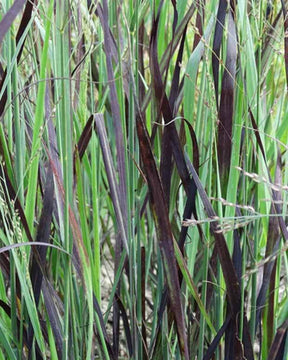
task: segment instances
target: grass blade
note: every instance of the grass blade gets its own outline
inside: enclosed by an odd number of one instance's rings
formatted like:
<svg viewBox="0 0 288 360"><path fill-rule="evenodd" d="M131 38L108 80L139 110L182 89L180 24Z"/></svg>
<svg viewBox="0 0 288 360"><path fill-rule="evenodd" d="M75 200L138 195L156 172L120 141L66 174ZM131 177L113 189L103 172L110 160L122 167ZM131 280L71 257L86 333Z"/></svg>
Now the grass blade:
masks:
<svg viewBox="0 0 288 360"><path fill-rule="evenodd" d="M118 227L121 237L122 243L127 253L129 253L128 242L125 227L125 211L123 215L122 209L121 202L118 195L118 188L115 171L113 167L112 157L107 135L104 124L104 118L102 114L94 114L95 127L98 134L104 162L106 170L112 198L113 203L117 220Z"/></svg>
<svg viewBox="0 0 288 360"><path fill-rule="evenodd" d="M36 242L41 243L49 243L50 230L52 219L54 192L53 174L52 174L51 167L48 167L46 178L45 190L44 195L43 204L43 208L37 232L36 238ZM36 306L38 306L39 302L43 276L42 272L45 267L46 259L46 250L48 249L42 246L36 248L39 255L40 261L43 268L40 268L34 256L32 259L30 274L31 280L34 296ZM31 349L34 335L32 326L30 324L28 332L28 348Z"/></svg>
<svg viewBox="0 0 288 360"><path fill-rule="evenodd" d="M4 37L13 22L18 14L21 10L26 0L15 0L13 4L3 17L0 23L0 43L2 43Z"/></svg>
<svg viewBox="0 0 288 360"><path fill-rule="evenodd" d="M270 349L269 353L268 358L272 360L280 360L284 359L287 355L287 348L288 320L286 320L278 329L273 342ZM286 344L286 356L285 353L285 342Z"/></svg>
<svg viewBox="0 0 288 360"><path fill-rule="evenodd" d="M288 87L288 40L286 36L284 38L284 55L285 63L286 79L286 83ZM287 13L284 0L281 0L282 10L284 21L284 31L285 35L288 29L288 20Z"/></svg>
<svg viewBox="0 0 288 360"><path fill-rule="evenodd" d="M238 313L240 313L241 299L240 292L241 294L239 282L235 271L223 234L218 232L217 222L211 222L211 229L214 235L215 239L215 244L218 256L220 261L226 284L227 290L227 294L232 313L232 319L236 319ZM199 195L202 201L209 218L213 219L217 218L216 214L213 209L208 198L206 193L194 168L190 161L188 159L188 165L191 173L193 177L198 190ZM247 341L247 343L244 338L244 344L245 356L249 359L253 359L253 352L251 342Z"/></svg>
<svg viewBox="0 0 288 360"><path fill-rule="evenodd" d="M234 106L234 91L236 70L237 50L236 27L231 11L229 11L228 18L228 26L227 47L226 62L222 81L221 96L219 112L218 138L217 149L220 173L223 177L227 172L230 165L232 146L232 130ZM216 79L215 86L216 86L217 80Z"/></svg>
<svg viewBox="0 0 288 360"><path fill-rule="evenodd" d="M217 19L215 27L214 37L213 42L212 61L213 75L216 98L217 109L218 107L219 109L219 74L220 52L225 22L226 13L227 5L227 1L225 0L220 0L217 15Z"/></svg>
<svg viewBox="0 0 288 360"><path fill-rule="evenodd" d="M30 0L32 1L27 1L26 4L22 18L16 37L16 46L20 43L22 36L26 31L26 29L30 21L33 7L34 3L34 0ZM0 116L3 114L5 106L7 99L7 91L5 87L5 90L0 100ZM7 69L6 69L2 77L0 84L0 91L2 91L3 86L6 80L7 74ZM22 44L17 56L17 62L19 62L22 52L25 40L23 40Z"/></svg>
<svg viewBox="0 0 288 360"><path fill-rule="evenodd" d="M148 183L151 198L150 202L154 217L158 234L158 239L163 259L169 292L169 296L171 303L171 309L174 314L177 327L177 331L179 340L180 350L185 359L189 359L187 343L184 325L184 318L182 306L179 307L179 300L180 288L173 246L173 237L170 226L165 198L158 172L154 161L148 135L142 119L140 113L138 113L137 120L137 130L140 148L141 157L143 162L145 173Z"/></svg>
<svg viewBox="0 0 288 360"><path fill-rule="evenodd" d="M32 233L33 233L33 226L35 207L35 198L37 183L37 178L35 175L38 171L39 160L39 156L38 152L40 147L40 141L39 137L40 129L43 123L44 104L45 98L45 92L46 82L44 80L46 76L46 71L48 55L48 49L50 33L51 25L51 19L53 11L53 7L54 1L52 0L49 5L47 16L45 38L43 48L41 63L40 78L42 81L39 84L36 109L35 112L35 121L33 135L31 154L32 161L31 166L29 173L29 179L28 190L26 200L26 205L25 210L27 221Z"/></svg>

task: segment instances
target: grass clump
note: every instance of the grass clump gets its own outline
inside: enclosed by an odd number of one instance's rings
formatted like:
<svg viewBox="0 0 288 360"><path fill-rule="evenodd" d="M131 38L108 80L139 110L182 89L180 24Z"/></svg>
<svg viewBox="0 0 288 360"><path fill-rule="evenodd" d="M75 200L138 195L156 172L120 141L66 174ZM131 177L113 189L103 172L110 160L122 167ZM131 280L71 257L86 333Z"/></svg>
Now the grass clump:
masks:
<svg viewBox="0 0 288 360"><path fill-rule="evenodd" d="M287 113L288 57L286 1L231 2L151 1L14 1L8 0L1 3L0 34L0 153L1 157L0 174L0 359L233 359L286 359L288 354L287 245L288 237L286 215L288 173L286 168L288 132L286 123Z"/></svg>

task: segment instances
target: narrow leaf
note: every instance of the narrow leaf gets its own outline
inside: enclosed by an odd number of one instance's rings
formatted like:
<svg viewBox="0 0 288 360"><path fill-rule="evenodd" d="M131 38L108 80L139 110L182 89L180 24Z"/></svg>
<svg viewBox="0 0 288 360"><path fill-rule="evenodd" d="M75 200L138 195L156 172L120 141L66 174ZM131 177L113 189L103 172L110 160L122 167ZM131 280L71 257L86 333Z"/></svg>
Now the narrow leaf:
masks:
<svg viewBox="0 0 288 360"><path fill-rule="evenodd" d="M177 331L179 340L180 350L185 359L189 359L187 343L183 310L179 302L180 291L180 287L173 245L173 237L169 221L167 206L164 193L154 159L149 140L146 128L139 112L139 106L136 121L141 157L143 163L144 169L148 184L150 195L150 202L155 223L156 223L157 234L165 271L169 292L169 296L171 303L171 309L174 315L177 327Z"/></svg>
<svg viewBox="0 0 288 360"><path fill-rule="evenodd" d="M272 344L268 355L268 359L271 360L280 360L284 359L285 343L287 343L288 339L288 320L286 320L277 330L274 340Z"/></svg>
<svg viewBox="0 0 288 360"><path fill-rule="evenodd" d="M16 44L17 46L20 41L20 40L26 29L30 21L35 0L30 0L26 2L26 4L20 24L16 37ZM7 99L7 91L6 88L0 100L0 116L3 114ZM0 93L1 91L3 86L5 82L7 74L7 69L6 69L0 83ZM19 62L23 49L25 38L17 56L17 61L19 64Z"/></svg>
<svg viewBox="0 0 288 360"><path fill-rule="evenodd" d="M117 221L118 229L120 233L123 245L129 254L128 244L125 226L125 214L122 209L120 200L118 194L118 188L116 178L115 169L114 171L112 156L105 127L104 122L104 118L102 114L94 114L95 127L98 134L101 148L105 167L106 168L107 176L111 193L112 200L116 216Z"/></svg>
<svg viewBox="0 0 288 360"><path fill-rule="evenodd" d="M217 14L217 18L215 28L213 43L212 60L212 64L214 84L215 89L216 101L217 109L219 105L218 92L219 94L219 70L220 56L220 52L222 41L224 27L226 14L227 4L227 0L220 0Z"/></svg>
<svg viewBox="0 0 288 360"><path fill-rule="evenodd" d="M51 225L53 208L54 190L53 174L52 173L50 165L47 171L45 188L42 213L40 219L37 231L36 242L41 243L49 244L50 229ZM38 261L32 256L32 263L30 273L31 282L36 306L38 306L42 284L43 274L42 272L45 267L47 247L40 246L35 250L38 252L42 268L38 265ZM30 323L28 331L28 349L32 349L32 345L34 333L31 323Z"/></svg>
<svg viewBox="0 0 288 360"><path fill-rule="evenodd" d="M215 352L225 331L231 320L231 314L230 316L229 314L224 323L219 330L211 343L208 348L203 359L203 360L207 360L212 359Z"/></svg>
<svg viewBox="0 0 288 360"><path fill-rule="evenodd" d="M288 89L288 39L287 35L288 29L288 19L287 12L284 0L281 0L282 10L284 21L284 35L285 33L284 40L284 57L285 63L286 81L286 86Z"/></svg>
<svg viewBox="0 0 288 360"><path fill-rule="evenodd" d="M218 231L218 225L217 221L212 221L210 227L215 239L215 245L222 269L227 289L227 294L229 301L230 307L232 311L232 318L235 322L237 316L240 312L241 308L241 295L240 286L235 269L233 265L232 260L229 253L226 242L223 234ZM187 158L187 162L190 171L194 179L200 197L203 203L206 212L209 218L213 219L217 219L216 213L215 213L202 184L196 172L194 167ZM248 360L253 359L253 351L252 347L251 340L248 335L249 335L248 327L246 317L244 317L244 334L246 333L246 337L244 336L244 349L245 355Z"/></svg>
<svg viewBox="0 0 288 360"><path fill-rule="evenodd" d="M227 50L225 68L222 81L221 96L219 114L218 136L217 147L220 174L223 175L229 170L232 147L232 128L233 120L234 98L234 92L236 69L237 51L236 28L234 20L230 11L229 10L228 21Z"/></svg>
<svg viewBox="0 0 288 360"><path fill-rule="evenodd" d="M11 7L3 17L0 23L0 45L2 42L4 37L7 32L18 14L21 10L26 0L15 0L12 6Z"/></svg>

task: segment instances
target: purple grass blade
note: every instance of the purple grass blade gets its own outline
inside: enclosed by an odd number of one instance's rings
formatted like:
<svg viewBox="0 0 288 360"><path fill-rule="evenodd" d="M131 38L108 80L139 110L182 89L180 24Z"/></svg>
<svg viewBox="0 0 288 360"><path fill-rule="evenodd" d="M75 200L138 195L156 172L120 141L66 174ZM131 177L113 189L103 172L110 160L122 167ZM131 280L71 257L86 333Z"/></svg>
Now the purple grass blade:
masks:
<svg viewBox="0 0 288 360"><path fill-rule="evenodd" d="M227 289L227 294L232 314L232 319L235 321L241 309L241 293L240 286L236 272L229 253L225 239L222 233L218 231L218 221L212 221L210 227L215 239L215 245L222 269ZM215 220L217 217L215 212L212 206L197 174L194 167L187 158L187 164L196 184L197 188L199 194L205 209L208 217ZM247 324L244 317L244 333L247 332L248 333L247 337L244 337L244 347L245 355L248 360L253 359L253 351L251 342L251 338L249 342L249 333L247 328L246 330Z"/></svg>
<svg viewBox="0 0 288 360"><path fill-rule="evenodd" d="M130 330L128 316L125 307L119 297L116 297L116 300L118 304L121 316L122 316L123 323L127 344L129 355L130 359L133 355L132 336Z"/></svg>
<svg viewBox="0 0 288 360"><path fill-rule="evenodd" d="M49 243L50 230L52 219L53 208L54 192L54 184L52 171L50 166L48 166L46 177L45 191L44 192L43 207L38 227L37 229L36 240L37 243ZM36 306L38 306L42 284L43 274L43 270L45 267L46 259L47 247L43 246L39 246L34 250L38 252L40 262L42 267L40 268L36 259L33 252L32 255L32 262L30 271L30 275L33 292ZM31 322L28 329L28 349L32 350L32 346L34 334L34 332Z"/></svg>
<svg viewBox="0 0 288 360"><path fill-rule="evenodd" d="M183 32L185 28L188 24L195 11L196 7L195 8L195 3L193 2L187 11L184 17L178 26L175 32L174 40L168 44L167 48L164 53L162 57L159 66L160 64L160 72L162 76L167 70L168 64L169 66L169 61L171 57L175 52L179 45ZM141 107L141 112L144 113L151 99L151 90L153 89L149 89L149 91L148 91Z"/></svg>
<svg viewBox="0 0 288 360"><path fill-rule="evenodd" d="M84 128L78 141L78 145L77 146L80 160L82 159L87 148L92 135L93 123L94 119L93 115L91 115L86 123ZM75 159L75 155L74 153L74 157Z"/></svg>
<svg viewBox="0 0 288 360"><path fill-rule="evenodd" d="M9 29L13 22L24 5L26 1L27 0L15 0L13 4L9 9L7 12L3 17L0 23L0 44L1 44L5 35Z"/></svg>
<svg viewBox="0 0 288 360"><path fill-rule="evenodd" d="M158 239L160 248L168 286L170 303L176 324L180 350L182 355L185 359L189 359L184 317L183 309L179 297L181 293L175 256L174 252L173 237L169 220L168 211L164 193L157 168L155 162L148 135L144 122L139 111L139 107L137 107L138 112L136 119L137 131L140 149L141 158L143 163L144 171L147 179L150 196L150 203L156 226Z"/></svg>
<svg viewBox="0 0 288 360"><path fill-rule="evenodd" d="M219 70L220 56L220 52L222 41L224 27L226 14L227 4L227 0L220 0L217 15L217 19L215 27L214 37L213 42L212 61L212 65L214 84L217 108L219 108L219 101L218 97L219 91Z"/></svg>
<svg viewBox="0 0 288 360"><path fill-rule="evenodd" d="M178 108L177 110L176 104L176 100L179 94L179 87L180 69L180 65L182 62L184 48L186 36L186 33L187 27L185 27L183 33L181 40L179 51L177 57L173 76L172 80L170 93L169 100L170 107L172 111L173 115L176 115Z"/></svg>
<svg viewBox="0 0 288 360"><path fill-rule="evenodd" d="M21 21L19 27L16 37L16 45L18 44L31 18L33 6L34 6L34 1L36 0L28 0L25 7ZM6 88L0 100L0 117L3 114L7 99L7 91ZM6 69L4 74L2 77L0 84L0 91L1 91L7 75L7 69ZM19 62L22 52L24 45L24 41L19 52L17 56L17 63L20 63Z"/></svg>
<svg viewBox="0 0 288 360"><path fill-rule="evenodd" d="M199 31L195 33L194 37L193 50L195 49L200 41L202 36L203 36L203 27L205 15L205 0L202 2L197 2L197 8L196 25L196 29Z"/></svg>
<svg viewBox="0 0 288 360"><path fill-rule="evenodd" d="M170 184L172 167L171 160L171 152L174 158L177 169L185 190L188 198L193 203L195 202L196 190L195 184L191 178L187 167L177 131L173 121L173 116L168 99L166 95L164 85L162 79L161 72L158 60L157 47L157 32L161 7L160 5L156 19L154 21L151 34L150 51L151 61L151 69L155 96L157 100L166 125L164 129L164 133L161 145L162 149L160 165L160 173L166 200L169 200Z"/></svg>
<svg viewBox="0 0 288 360"><path fill-rule="evenodd" d="M272 360L284 360L285 344L288 340L288 320L287 320L278 328L272 344L270 348L269 353L267 359Z"/></svg>
<svg viewBox="0 0 288 360"><path fill-rule="evenodd" d="M220 175L225 175L229 171L232 147L232 130L234 106L234 93L236 69L237 52L236 26L231 11L229 11L228 18L227 52L226 57L225 68L222 81L221 96L219 112L218 137L217 148Z"/></svg>
<svg viewBox="0 0 288 360"><path fill-rule="evenodd" d="M224 323L219 330L211 343L208 348L203 358L203 360L208 360L213 359L214 354L220 342L222 337L228 326L231 320L231 315L229 314Z"/></svg>

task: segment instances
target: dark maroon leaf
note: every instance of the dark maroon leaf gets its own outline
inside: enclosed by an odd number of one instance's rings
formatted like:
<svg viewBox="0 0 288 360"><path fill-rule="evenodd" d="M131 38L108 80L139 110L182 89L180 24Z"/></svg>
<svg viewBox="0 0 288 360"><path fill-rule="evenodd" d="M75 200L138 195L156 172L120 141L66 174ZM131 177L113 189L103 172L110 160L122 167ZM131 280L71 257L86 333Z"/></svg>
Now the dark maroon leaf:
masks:
<svg viewBox="0 0 288 360"><path fill-rule="evenodd" d="M177 58L176 61L170 92L169 101L170 107L174 116L176 113L175 104L179 93L179 83L180 69L180 65L182 61L184 46L186 37L186 33L187 27L185 27L183 33Z"/></svg>
<svg viewBox="0 0 288 360"><path fill-rule="evenodd" d="M26 4L22 18L20 24L16 37L16 45L18 44L29 22L31 18L32 11L34 4L34 0L27 0ZM3 114L7 99L7 93L6 88L0 100L0 116ZM0 83L0 91L1 91L7 75L7 69L6 69ZM23 41L21 48L18 53L17 58L17 62L18 64L23 50L24 43Z"/></svg>
<svg viewBox="0 0 288 360"><path fill-rule="evenodd" d="M53 175L50 165L47 170L46 177L45 191L44 192L43 207L39 223L37 230L36 238L36 242L49 243L50 231L51 224L52 220L53 204L54 194L54 184ZM40 293L43 274L36 261L32 257L32 262L30 274L31 274L31 279L35 300L36 305L38 304L39 300ZM39 246L37 249L40 257L41 264L45 269L46 256L47 248L44 246Z"/></svg>
<svg viewBox="0 0 288 360"><path fill-rule="evenodd" d="M158 24L162 2L161 1L157 16L154 21L151 34L150 49L152 78L153 80L154 92L165 121L164 133L161 146L162 147L160 169L161 178L166 200L169 198L169 194L172 166L171 152L174 158L177 169L185 190L188 198L193 204L195 201L196 188L193 181L190 177L185 161L184 155L181 146L179 137L173 120L173 116L168 99L166 95L164 85L162 81L161 73L158 61L157 48L157 34Z"/></svg>
<svg viewBox="0 0 288 360"><path fill-rule="evenodd" d="M227 50L225 68L222 81L221 92L221 96L219 112L218 134L217 147L217 151L220 174L223 175L229 170L232 147L232 132L234 100L234 92L236 69L237 52L236 29L234 20L230 11L229 10L228 21Z"/></svg>
<svg viewBox="0 0 288 360"><path fill-rule="evenodd" d="M93 124L94 120L94 116L92 115L91 115L88 120L81 134L76 147L75 148L73 155L73 164L74 184L75 187L76 183L76 162L78 156L80 161L81 161L84 155L90 141L92 134ZM54 133L55 132L52 128L52 132ZM59 162L58 160L56 161ZM57 158L58 159L58 155Z"/></svg>
<svg viewBox="0 0 288 360"><path fill-rule="evenodd" d="M9 29L16 17L23 7L26 0L15 0L13 4L7 12L3 17L0 23L0 44L1 44L5 35Z"/></svg>
<svg viewBox="0 0 288 360"><path fill-rule="evenodd" d="M72 78L77 71L83 62L84 62L88 55L90 55L91 51L92 43L89 49L88 49L81 59L80 58L77 64L71 72L71 76ZM77 46L79 54L81 54L81 50L85 48L85 39L84 35L83 35ZM77 82L79 82L80 78L79 77L79 81L77 78ZM82 31L78 31L81 33L82 33Z"/></svg>
<svg viewBox="0 0 288 360"><path fill-rule="evenodd" d="M3 77L5 72L1 63L0 64L0 82L2 78Z"/></svg>
<svg viewBox="0 0 288 360"><path fill-rule="evenodd" d="M180 350L184 359L189 359L187 343L183 310L180 301L179 303L180 287L173 245L173 237L170 225L167 206L164 193L151 148L148 134L145 125L141 116L139 107L137 106L138 113L136 119L137 131L141 156L150 194L150 202L156 226L158 239L164 266L169 292L169 297L171 304L171 309L174 315L177 328Z"/></svg>
<svg viewBox="0 0 288 360"><path fill-rule="evenodd" d="M185 206L183 215L183 219L185 219L190 218L193 213L195 219L197 220L198 219L195 202L196 195L197 189L194 182L193 183L193 191L192 196L187 198ZM185 123L188 127L192 142L193 146L193 164L195 169L198 175L199 165L199 150L196 135L192 126L186 119L184 119ZM183 253L183 251L188 230L187 226L183 226L182 225L178 243L180 249ZM199 233L200 231L200 236L202 236L202 232L201 227L198 227Z"/></svg>
<svg viewBox="0 0 288 360"><path fill-rule="evenodd" d="M185 119L184 120L186 126L187 124L188 128L192 142L193 148L193 165L198 175L199 169L199 149L196 134L192 125Z"/></svg>
<svg viewBox="0 0 288 360"><path fill-rule="evenodd" d="M229 253L225 239L222 233L218 231L218 221L212 221L210 227L215 239L215 245L222 269L227 289L227 294L232 314L232 319L235 321L241 309L241 293L239 281ZM206 212L209 218L215 220L217 217L205 191L197 174L191 162L187 158L187 162L190 171L194 179L200 197L204 206ZM244 337L243 341L244 343L244 349L245 355L248 360L253 359L253 351L252 347L251 340L249 342L249 337ZM249 335L248 327L247 326L246 317L244 317L244 334L246 331Z"/></svg>
<svg viewBox="0 0 288 360"><path fill-rule="evenodd" d="M9 254L1 253L0 256L0 266L2 273L2 275L6 277L7 280L10 276L10 263ZM19 295L20 295L20 292L16 294Z"/></svg>
<svg viewBox="0 0 288 360"><path fill-rule="evenodd" d="M161 59L160 64L160 70L162 76L166 71L167 73L167 68L172 55L174 54L178 46L184 30L189 22L194 13L195 9L195 4L193 1L191 5L188 9L184 17L178 26L175 32L174 41L172 41L172 45L170 42L168 45ZM142 113L145 113L145 111L149 103L151 96L151 89L149 89L144 100L142 105L141 108Z"/></svg>
<svg viewBox="0 0 288 360"><path fill-rule="evenodd" d="M43 207L37 231L36 242L49 243L50 230L52 219L53 208L54 190L53 174L50 166L48 166L46 177L45 192L44 191ZM32 254L32 261L30 273L31 282L33 290L35 302L36 306L38 306L40 295L42 283L43 275L43 269L45 269L47 247L43 246L38 246ZM32 350L32 346L34 334L34 332L31 322L28 329L28 349ZM40 269L39 263L34 256L36 250L39 256L40 262L42 267Z"/></svg>
<svg viewBox="0 0 288 360"><path fill-rule="evenodd" d="M274 340L270 348L269 353L267 359L272 360L284 360L285 344L288 340L288 320L286 320L277 330Z"/></svg>
<svg viewBox="0 0 288 360"><path fill-rule="evenodd" d="M258 144L260 148L262 155L265 161L266 161L266 157L265 152L261 139L258 128L257 124L252 111L250 107L249 108L249 113L253 129L254 129L254 133Z"/></svg>
<svg viewBox="0 0 288 360"><path fill-rule="evenodd" d="M229 314L226 319L224 323L221 327L217 333L215 337L209 346L203 358L203 360L208 360L212 358L219 344L221 339L229 324L231 320L231 315Z"/></svg>
<svg viewBox="0 0 288 360"><path fill-rule="evenodd" d="M217 18L216 22L213 42L212 59L212 64L214 83L216 99L216 104L218 109L219 105L219 101L218 97L219 91L219 70L220 56L220 52L222 41L224 25L225 25L225 20L227 5L227 0L220 0L217 14Z"/></svg>
<svg viewBox="0 0 288 360"><path fill-rule="evenodd" d="M168 56L168 60L167 63L170 64L173 53L173 44L175 36L176 28L178 20L178 13L176 3L176 1L172 0L171 0L173 7L173 14L174 12L172 27L172 38L169 45L171 47L166 49L171 51L169 52ZM163 83L163 87L165 90L166 86L168 77L169 67L168 65L165 72L165 77ZM162 3L160 2L158 9L159 18L155 21L159 22L161 10L163 2ZM175 69L177 73L177 69L175 67ZM175 70L174 73L173 78L175 74ZM152 35L151 38L152 40ZM157 35L156 38L157 40Z"/></svg>
<svg viewBox="0 0 288 360"><path fill-rule="evenodd" d="M203 27L205 11L205 0L202 2L197 2L197 8L196 25L197 33L196 31L194 37L193 50L194 50L200 41L203 34Z"/></svg>
<svg viewBox="0 0 288 360"><path fill-rule="evenodd" d="M225 360L235 359L236 360L243 360L247 359L244 356L243 350L243 346L238 336L238 332L236 327L238 323L234 321L230 321L225 331ZM228 316L228 320L230 318L229 314Z"/></svg>
<svg viewBox="0 0 288 360"><path fill-rule="evenodd" d="M80 160L81 160L86 150L92 135L92 130L94 118L93 115L91 115L86 123L84 128L78 141L78 148L79 156Z"/></svg>
<svg viewBox="0 0 288 360"><path fill-rule="evenodd" d="M31 19L32 11L34 6L36 2L35 0L29 0L28 2L27 0L25 7L22 17L19 27L16 37L16 45L19 42L28 24ZM24 45L24 41L17 57L17 62L19 62L22 52Z"/></svg>
<svg viewBox="0 0 288 360"><path fill-rule="evenodd" d="M173 114L165 91L165 87L161 77L161 72L158 61L157 48L157 31L161 8L163 2L160 2L156 18L153 23L150 44L150 61L152 74L152 78L155 96L158 102L159 112L162 112L166 126L164 128L161 146L160 174L163 187L166 204L169 204L170 185L172 168L172 154L173 154L178 171L189 199L191 203L188 208L186 206L186 211L191 211L196 207L192 206L195 202L196 187L191 180L186 165L180 142L173 119ZM187 233L187 229L182 230L181 243L184 247L184 243ZM176 81L178 82L177 68L176 70L174 80L174 92L178 87ZM182 56L181 52L182 50L180 46L180 56ZM171 306L172 311L173 313L173 306ZM138 134L139 141L140 140L139 133Z"/></svg>
<svg viewBox="0 0 288 360"><path fill-rule="evenodd" d="M119 307L123 322L124 329L126 337L127 345L129 353L130 358L131 357L133 356L133 352L132 339L131 332L130 330L128 317L124 306L120 298L117 295L116 300L117 302Z"/></svg>

